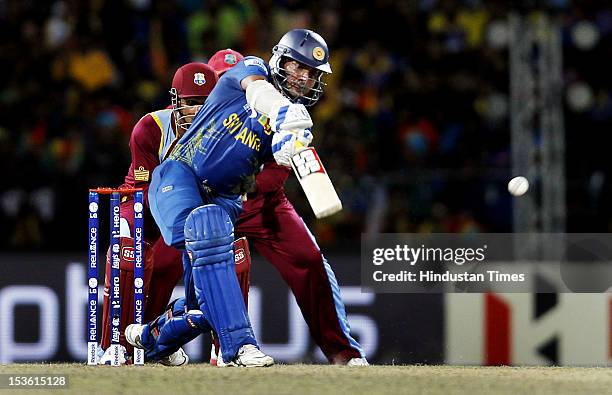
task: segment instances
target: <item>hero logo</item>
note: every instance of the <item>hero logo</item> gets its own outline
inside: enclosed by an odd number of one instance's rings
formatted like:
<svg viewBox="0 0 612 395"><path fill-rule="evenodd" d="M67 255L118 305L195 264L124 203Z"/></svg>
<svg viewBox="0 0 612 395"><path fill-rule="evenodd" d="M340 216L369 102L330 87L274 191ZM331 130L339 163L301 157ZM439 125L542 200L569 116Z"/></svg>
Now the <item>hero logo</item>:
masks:
<svg viewBox="0 0 612 395"><path fill-rule="evenodd" d="M312 147L300 152L292 157L292 162L301 179L313 173L326 173L316 153Z"/></svg>
<svg viewBox="0 0 612 395"><path fill-rule="evenodd" d="M134 250L132 246L125 246L122 248L122 252L121 256L122 256L124 260L131 262L135 261L134 260Z"/></svg>
<svg viewBox="0 0 612 395"><path fill-rule="evenodd" d="M246 257L244 249L243 250L242 248L235 251L235 264L238 265L244 262L244 261Z"/></svg>

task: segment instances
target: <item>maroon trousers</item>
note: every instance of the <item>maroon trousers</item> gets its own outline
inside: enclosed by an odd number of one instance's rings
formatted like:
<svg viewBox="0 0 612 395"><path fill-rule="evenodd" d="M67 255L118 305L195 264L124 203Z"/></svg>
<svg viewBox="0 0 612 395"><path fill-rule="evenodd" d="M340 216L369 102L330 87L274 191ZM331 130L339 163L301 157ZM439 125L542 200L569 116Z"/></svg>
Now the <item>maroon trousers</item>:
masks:
<svg viewBox="0 0 612 395"><path fill-rule="evenodd" d="M294 294L298 305L309 328L311 335L330 363L344 364L350 359L364 356L358 343L350 337L344 306L340 298L338 285L331 269L323 256L310 232L283 193L275 204L264 204L253 210L249 210L249 204L245 205L246 211L237 220L235 232L237 237L246 236L250 244L277 269Z"/></svg>

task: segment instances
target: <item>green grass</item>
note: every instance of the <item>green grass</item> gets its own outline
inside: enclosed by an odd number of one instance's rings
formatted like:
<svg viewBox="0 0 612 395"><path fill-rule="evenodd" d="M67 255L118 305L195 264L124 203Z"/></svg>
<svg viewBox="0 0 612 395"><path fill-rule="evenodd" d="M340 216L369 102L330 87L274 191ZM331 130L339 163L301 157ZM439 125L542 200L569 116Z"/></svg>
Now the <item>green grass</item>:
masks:
<svg viewBox="0 0 612 395"><path fill-rule="evenodd" d="M50 394L166 394L170 395L199 394L227 395L234 394L341 394L345 395L368 394L510 394L603 394L612 392L612 369L604 368L516 367L396 366L375 366L355 368L321 365L279 365L269 368L250 369L242 368L214 368L207 364L195 364L184 367L170 368L159 365L112 367L108 366L90 367L79 364L16 364L0 366L0 374L66 374L69 378L69 388L61 390L53 390ZM38 390L14 390L0 389L0 393L13 394L22 393L39 394L49 392Z"/></svg>

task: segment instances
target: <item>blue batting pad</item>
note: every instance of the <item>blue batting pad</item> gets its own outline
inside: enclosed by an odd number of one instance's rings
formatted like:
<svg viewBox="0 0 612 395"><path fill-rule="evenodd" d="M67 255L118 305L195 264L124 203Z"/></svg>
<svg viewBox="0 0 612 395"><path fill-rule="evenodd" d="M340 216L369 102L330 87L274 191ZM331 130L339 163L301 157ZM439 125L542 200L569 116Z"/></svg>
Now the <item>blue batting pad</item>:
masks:
<svg viewBox="0 0 612 395"><path fill-rule="evenodd" d="M190 213L185 222L185 245L191 260L193 282L199 305L218 335L224 360L229 361L233 360L240 346L247 344L257 345L248 316L234 268L233 239L233 224L227 212L221 207L217 205L206 205L197 208Z"/></svg>
<svg viewBox="0 0 612 395"><path fill-rule="evenodd" d="M187 252L185 251L182 256L183 267L184 271L184 278L185 300L185 304L187 310L199 309L199 303L196 296L192 276L192 271L191 262Z"/></svg>
<svg viewBox="0 0 612 395"><path fill-rule="evenodd" d="M187 312L183 312L177 311L177 315L169 319L164 319L158 326L159 333L156 340L151 333L149 324L146 326L142 336L142 342L146 349L146 359L158 360L171 354L177 351L180 347L189 342L204 332L210 331L211 327L205 318L203 313L198 310L191 310Z"/></svg>

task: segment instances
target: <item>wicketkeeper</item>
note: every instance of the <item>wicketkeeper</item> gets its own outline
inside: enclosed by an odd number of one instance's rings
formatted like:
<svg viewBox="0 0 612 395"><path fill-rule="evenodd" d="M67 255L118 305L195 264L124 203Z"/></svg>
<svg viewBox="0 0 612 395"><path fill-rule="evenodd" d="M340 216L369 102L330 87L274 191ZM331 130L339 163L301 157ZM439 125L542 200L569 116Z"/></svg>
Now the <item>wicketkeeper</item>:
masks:
<svg viewBox="0 0 612 395"><path fill-rule="evenodd" d="M165 244L149 210L148 191L152 171L162 162L169 151L189 127L195 115L211 92L218 80L216 73L211 67L203 63L189 63L179 68L174 75L170 92L171 104L168 108L146 114L135 125L130 139L131 163L123 185L119 188L142 188L144 192L145 218L144 284L145 304L145 322L151 321L165 310L175 286L182 275L183 271L180 251ZM134 309L133 280L133 243L132 234L134 214L132 196L123 196L121 204L121 249L120 278L122 309L121 332L123 334L127 325L133 321ZM110 282L110 260L107 254L101 345L103 350L107 350L110 342L109 295L108 291ZM187 355L179 349L176 354L161 361L167 364L187 363ZM120 342L131 353L131 347L122 334ZM104 354L101 359L102 364L111 356Z"/></svg>

